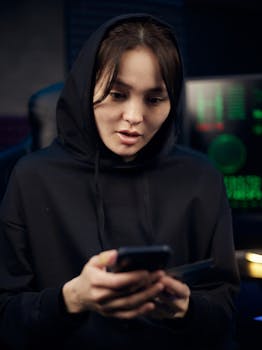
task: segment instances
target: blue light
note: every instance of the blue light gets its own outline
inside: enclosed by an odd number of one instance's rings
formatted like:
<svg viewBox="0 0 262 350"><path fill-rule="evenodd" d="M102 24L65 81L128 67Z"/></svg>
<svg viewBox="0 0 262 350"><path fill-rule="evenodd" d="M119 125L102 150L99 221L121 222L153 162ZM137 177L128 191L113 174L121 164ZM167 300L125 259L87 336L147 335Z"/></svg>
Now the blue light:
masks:
<svg viewBox="0 0 262 350"><path fill-rule="evenodd" d="M262 315L261 316L257 316L253 318L255 319L253 320L258 321L262 322Z"/></svg>

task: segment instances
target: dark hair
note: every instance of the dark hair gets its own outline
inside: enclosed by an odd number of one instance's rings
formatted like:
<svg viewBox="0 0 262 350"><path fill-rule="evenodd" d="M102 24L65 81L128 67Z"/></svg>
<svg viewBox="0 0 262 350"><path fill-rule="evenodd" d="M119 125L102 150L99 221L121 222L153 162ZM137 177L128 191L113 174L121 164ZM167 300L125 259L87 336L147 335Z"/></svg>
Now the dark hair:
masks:
<svg viewBox="0 0 262 350"><path fill-rule="evenodd" d="M94 103L99 103L108 95L117 76L119 67L119 62L123 53L127 50L133 49L138 46L145 46L151 49L158 58L162 76L167 88L170 100L177 102L181 87L182 69L179 55L174 36L168 27L152 18L145 18L141 19L134 19L120 23L110 30L102 42L98 52L96 66L96 84L105 73L108 82L106 82L103 95Z"/></svg>

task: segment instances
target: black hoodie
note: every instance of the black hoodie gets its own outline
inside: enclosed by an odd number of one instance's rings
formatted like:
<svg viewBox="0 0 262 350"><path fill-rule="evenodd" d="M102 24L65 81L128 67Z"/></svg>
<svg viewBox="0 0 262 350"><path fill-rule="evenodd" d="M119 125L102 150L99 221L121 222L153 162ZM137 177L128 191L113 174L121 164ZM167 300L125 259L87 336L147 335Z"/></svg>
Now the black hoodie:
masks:
<svg viewBox="0 0 262 350"><path fill-rule="evenodd" d="M127 163L101 145L95 125L93 113L94 66L98 47L108 29L123 20L139 17L149 21L150 15L134 14L115 18L102 26L92 35L83 48L67 79L57 106L58 137L50 147L32 153L22 158L17 164L13 172L1 206L0 278L0 338L14 349L39 349L55 346L60 349L133 349L138 346L147 348L202 349L227 349L231 341L231 328L234 317L234 296L238 289L239 279L235 261L230 211L221 174L215 169L204 156L176 144L176 121L177 102L171 99L171 111L166 121L154 138L138 155L135 160ZM79 275L85 263L95 254L103 250L128 245L164 244L172 246L174 253L169 266L179 265L211 257L215 259L216 271L202 283L192 286L189 311L184 319L155 321L145 317L127 321L104 317L92 312L70 315L65 311L61 294L61 288L65 282Z"/></svg>

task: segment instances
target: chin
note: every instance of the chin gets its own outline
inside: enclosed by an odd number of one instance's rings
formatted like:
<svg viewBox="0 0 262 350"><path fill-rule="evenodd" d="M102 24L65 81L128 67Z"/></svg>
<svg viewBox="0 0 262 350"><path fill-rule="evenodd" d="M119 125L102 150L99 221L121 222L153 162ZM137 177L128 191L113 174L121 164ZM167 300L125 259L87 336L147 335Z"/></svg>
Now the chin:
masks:
<svg viewBox="0 0 262 350"><path fill-rule="evenodd" d="M118 151L116 150L112 152L116 153L119 156L123 158L135 158L136 155L139 150L134 150L136 151L126 150L128 149L120 151L118 149Z"/></svg>

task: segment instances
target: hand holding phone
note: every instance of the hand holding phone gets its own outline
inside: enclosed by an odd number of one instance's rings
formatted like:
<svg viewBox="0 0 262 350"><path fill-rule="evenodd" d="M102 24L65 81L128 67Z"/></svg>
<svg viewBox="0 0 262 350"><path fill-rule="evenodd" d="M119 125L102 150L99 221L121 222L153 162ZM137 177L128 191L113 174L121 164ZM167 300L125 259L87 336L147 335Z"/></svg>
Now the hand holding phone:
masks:
<svg viewBox="0 0 262 350"><path fill-rule="evenodd" d="M153 271L161 269L166 271L168 275L190 285L191 285L204 278L214 267L214 260L211 258L203 260L197 261L196 262L178 266L168 269L166 268L171 256L173 253L169 245L153 245L151 246L125 246L118 249L118 255L116 263L111 269L112 272L125 272L137 270L144 270Z"/></svg>

